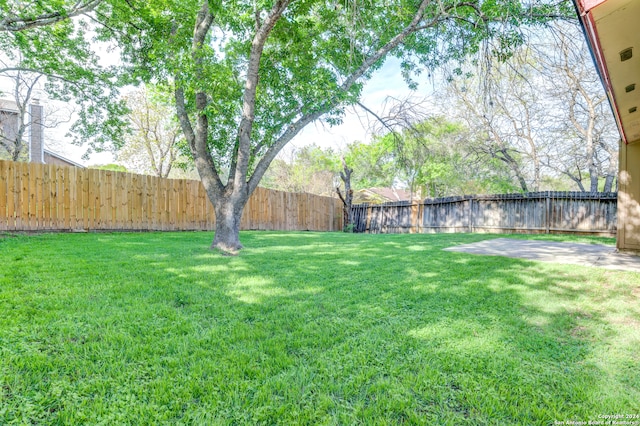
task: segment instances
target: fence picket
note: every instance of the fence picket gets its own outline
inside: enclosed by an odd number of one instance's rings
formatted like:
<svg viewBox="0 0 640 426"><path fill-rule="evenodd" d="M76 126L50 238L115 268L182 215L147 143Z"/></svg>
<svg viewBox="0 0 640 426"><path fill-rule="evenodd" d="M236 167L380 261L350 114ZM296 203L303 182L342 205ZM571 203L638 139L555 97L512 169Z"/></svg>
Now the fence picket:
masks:
<svg viewBox="0 0 640 426"><path fill-rule="evenodd" d="M27 171L29 174L29 228L34 231L38 226L38 216L40 208L38 204L41 197L41 187L38 186L41 182L41 177L38 176L39 167L32 167L34 164L30 164Z"/></svg>
<svg viewBox="0 0 640 426"><path fill-rule="evenodd" d="M18 194L18 201L17 205L21 207L21 216L17 220L17 224L27 230L30 230L29 221L29 164L25 163L20 163L20 171L18 175L21 181L20 190Z"/></svg>
<svg viewBox="0 0 640 426"><path fill-rule="evenodd" d="M353 206L355 232L382 233L399 233L410 232L414 228L419 232L521 232L544 233L572 232L593 233L609 235L615 234L616 226L616 209L617 197L615 193L605 193L597 194L569 192L539 192L537 193L466 196L424 200L420 203L389 203L373 206L364 204Z"/></svg>
<svg viewBox="0 0 640 426"><path fill-rule="evenodd" d="M8 230L7 220L8 214L7 210L8 200L7 187L8 175L7 177L8 170L7 166L5 162L0 162L0 231Z"/></svg>

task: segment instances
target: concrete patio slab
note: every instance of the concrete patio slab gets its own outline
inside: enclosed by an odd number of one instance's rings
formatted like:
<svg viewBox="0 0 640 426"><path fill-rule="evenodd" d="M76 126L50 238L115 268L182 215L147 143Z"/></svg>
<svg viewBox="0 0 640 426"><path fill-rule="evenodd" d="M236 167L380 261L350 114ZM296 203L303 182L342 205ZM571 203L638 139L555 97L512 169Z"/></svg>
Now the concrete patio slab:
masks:
<svg viewBox="0 0 640 426"><path fill-rule="evenodd" d="M485 255L500 256L566 264L573 264L629 271L640 273L640 256L616 252L616 247L593 244L568 243L532 240L524 240L504 238L497 238L475 243L465 244L443 249L449 251Z"/></svg>

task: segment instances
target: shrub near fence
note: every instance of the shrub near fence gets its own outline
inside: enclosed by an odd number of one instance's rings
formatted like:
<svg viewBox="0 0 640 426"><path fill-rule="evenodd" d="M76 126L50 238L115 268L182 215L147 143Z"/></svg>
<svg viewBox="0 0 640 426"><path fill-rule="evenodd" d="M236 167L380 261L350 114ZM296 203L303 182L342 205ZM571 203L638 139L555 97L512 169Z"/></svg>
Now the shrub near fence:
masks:
<svg viewBox="0 0 640 426"><path fill-rule="evenodd" d="M481 232L563 233L574 232L608 235L615 235L616 229L617 193L550 192L548 191L522 194L481 195L427 199L420 203L411 203L407 202L372 205L363 204L353 206L356 232L380 233Z"/></svg>
<svg viewBox="0 0 640 426"><path fill-rule="evenodd" d="M207 197L201 182L181 179L165 179L149 176L103 170L77 168L51 165L0 161L0 231L141 230L213 230L215 223L214 209ZM257 188L245 208L240 229L337 231L342 229L342 203L337 199L309 194L291 193Z"/></svg>

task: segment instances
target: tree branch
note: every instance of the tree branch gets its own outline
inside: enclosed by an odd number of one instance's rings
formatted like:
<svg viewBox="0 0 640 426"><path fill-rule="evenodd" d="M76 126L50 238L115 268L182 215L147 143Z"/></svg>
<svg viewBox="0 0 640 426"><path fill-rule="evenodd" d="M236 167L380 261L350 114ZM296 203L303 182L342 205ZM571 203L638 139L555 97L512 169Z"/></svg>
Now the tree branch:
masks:
<svg viewBox="0 0 640 426"><path fill-rule="evenodd" d="M89 0L85 1L78 1L70 8L66 10L47 12L33 16L20 16L19 13L9 11L4 18L0 19L0 31L17 32L49 25L83 14L90 12L100 4L103 0Z"/></svg>
<svg viewBox="0 0 640 426"><path fill-rule="evenodd" d="M204 144L202 142L202 137L198 138L189 119L184 100L184 92L182 88L177 87L175 91L176 110L183 132L188 143L195 163L204 185L214 187L220 194L224 190L224 186L217 171L217 168L210 154L206 141L206 137L207 133L205 131Z"/></svg>
<svg viewBox="0 0 640 426"><path fill-rule="evenodd" d="M377 114L360 102L357 102L358 107L359 106L371 115L387 129L390 133L394 133L394 129L387 123L387 121L382 118Z"/></svg>
<svg viewBox="0 0 640 426"><path fill-rule="evenodd" d="M251 134L255 117L255 109L256 93L259 77L260 61L265 44L269 36L275 25L288 5L291 0L277 0L273 7L266 18L261 24L253 39L249 59L243 99L243 105L242 116L238 131L238 147L237 154L233 156L231 168L235 173L231 176L227 185L241 185L241 187L245 187L251 150Z"/></svg>
<svg viewBox="0 0 640 426"><path fill-rule="evenodd" d="M208 145L208 118L206 114L207 96L204 91L197 91L195 95L197 120L195 130L189 119L184 100L184 91L179 85L177 78L175 96L177 114L189 145L198 171L203 183L207 189L211 188L219 194L225 189L221 180L216 166L211 155ZM203 58L201 54L206 37L213 23L214 17L209 11L208 2L205 0L197 14L192 45L192 58L195 65L197 78L202 79L202 66Z"/></svg>

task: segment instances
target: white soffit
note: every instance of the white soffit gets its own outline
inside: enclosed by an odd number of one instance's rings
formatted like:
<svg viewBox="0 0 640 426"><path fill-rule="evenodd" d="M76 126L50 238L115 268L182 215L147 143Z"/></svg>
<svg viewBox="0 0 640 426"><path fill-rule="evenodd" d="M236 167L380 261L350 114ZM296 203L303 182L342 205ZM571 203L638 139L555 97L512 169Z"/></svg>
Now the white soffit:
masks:
<svg viewBox="0 0 640 426"><path fill-rule="evenodd" d="M599 65L605 75L613 95L612 103L618 117L626 142L630 143L640 140L640 0L610 0L599 3L589 10L595 29L597 40L592 40L599 45L604 63ZM631 58L623 60L629 53L631 48Z"/></svg>

